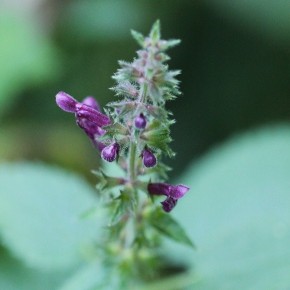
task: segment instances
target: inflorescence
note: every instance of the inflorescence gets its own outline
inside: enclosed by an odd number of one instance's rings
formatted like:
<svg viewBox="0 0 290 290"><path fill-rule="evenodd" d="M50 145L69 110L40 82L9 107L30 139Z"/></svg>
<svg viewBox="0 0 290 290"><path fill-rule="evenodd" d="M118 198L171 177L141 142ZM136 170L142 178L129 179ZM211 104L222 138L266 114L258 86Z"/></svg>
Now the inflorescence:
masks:
<svg viewBox="0 0 290 290"><path fill-rule="evenodd" d="M166 62L170 59L166 52L166 50L178 44L180 40L161 40L160 34L159 20L153 26L148 38L137 32L132 31L133 36L141 47L132 63L119 61L120 68L113 77L116 82L116 86L112 88L119 100L108 104L105 113L101 112L100 106L94 98L90 96L79 102L65 92L59 92L56 96L56 103L62 110L75 114L77 125L85 132L99 152L103 160L110 162L117 161L126 173L126 178L116 178L119 182L112 182L113 178L101 174L107 184L113 184L108 187L123 185L125 189L121 190L121 194L130 186L134 188L134 193L130 198L137 200L138 190L145 190L151 196L165 195L166 199L161 203L164 211L169 212L174 208L177 202L190 189L184 185L172 185L161 182L155 183L150 181L165 176L167 168L161 161L162 154L172 157L174 154L168 145L172 141L169 127L175 122L169 118L171 114L166 110L165 105L166 101L173 100L180 94L178 85L179 81L175 78L181 71L169 70ZM141 181L139 177L149 175L147 182Z"/></svg>

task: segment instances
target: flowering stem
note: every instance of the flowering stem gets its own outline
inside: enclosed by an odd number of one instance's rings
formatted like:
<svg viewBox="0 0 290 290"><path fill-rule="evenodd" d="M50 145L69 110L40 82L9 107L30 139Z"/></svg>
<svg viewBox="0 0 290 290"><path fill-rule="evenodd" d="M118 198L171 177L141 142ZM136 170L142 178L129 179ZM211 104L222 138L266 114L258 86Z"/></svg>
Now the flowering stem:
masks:
<svg viewBox="0 0 290 290"><path fill-rule="evenodd" d="M160 182L160 178L166 179L168 168L161 161L161 155L174 156L174 152L170 149L169 144L172 140L170 136L170 126L174 123L165 107L166 101L175 99L179 94L179 81L175 78L180 72L169 70L166 63L169 59L166 50L178 44L178 40L161 40L159 20L155 22L147 38L138 32L132 31L133 36L142 47L137 52L138 57L131 63L123 61L119 62L121 67L113 77L118 83L113 89L122 100L109 103L105 114L101 113L101 108L91 96L79 102L69 95L60 91L56 96L57 105L63 110L74 114L78 125L88 136L105 161L110 162L119 161L119 165L125 172L127 178L112 176L108 176L101 171L95 173L98 179L98 187L103 196L111 218L108 226L109 230L103 244L104 256L104 262L116 267L128 282L134 279L146 279L158 276L158 268L160 264L160 236L165 235L178 242L193 246L191 241L183 230L173 218L162 211L154 202L154 196L166 196L165 200L161 202L162 208L165 212L170 212L189 189L186 185L176 185ZM170 283L157 289L173 289ZM182 281L183 277L176 277L177 281ZM141 193L146 191L147 195Z"/></svg>

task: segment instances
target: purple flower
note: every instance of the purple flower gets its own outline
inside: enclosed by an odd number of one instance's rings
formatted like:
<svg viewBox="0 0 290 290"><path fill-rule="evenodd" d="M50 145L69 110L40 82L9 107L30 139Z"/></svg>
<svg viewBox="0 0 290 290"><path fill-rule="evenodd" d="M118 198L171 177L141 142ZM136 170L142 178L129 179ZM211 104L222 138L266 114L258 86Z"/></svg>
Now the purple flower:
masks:
<svg viewBox="0 0 290 290"><path fill-rule="evenodd" d="M110 118L100 112L100 108L98 103L94 98L89 96L84 99L82 103L78 102L71 96L63 92L59 92L56 96L56 102L59 107L63 110L67 112L75 113L77 125L85 131L85 132L93 142L95 146L101 151L105 146L105 145L98 140L99 137L104 135L106 132L102 127L110 124Z"/></svg>
<svg viewBox="0 0 290 290"><path fill-rule="evenodd" d="M117 157L119 152L120 147L118 143L115 142L103 148L102 152L101 153L101 157L105 160L109 162L110 162L114 161Z"/></svg>
<svg viewBox="0 0 290 290"><path fill-rule="evenodd" d="M135 118L135 127L139 129L144 129L146 126L147 122L145 117L141 112L140 115Z"/></svg>
<svg viewBox="0 0 290 290"><path fill-rule="evenodd" d="M157 163L157 161L155 155L147 148L145 148L142 152L141 157L142 155L143 161L144 166L150 168L150 167L154 167Z"/></svg>
<svg viewBox="0 0 290 290"><path fill-rule="evenodd" d="M174 208L177 203L178 199L182 198L188 191L189 187L186 186L181 184L176 186L165 183L149 183L148 186L148 190L149 194L154 195L164 195L168 197L162 202L161 203L164 210L164 211L169 212Z"/></svg>

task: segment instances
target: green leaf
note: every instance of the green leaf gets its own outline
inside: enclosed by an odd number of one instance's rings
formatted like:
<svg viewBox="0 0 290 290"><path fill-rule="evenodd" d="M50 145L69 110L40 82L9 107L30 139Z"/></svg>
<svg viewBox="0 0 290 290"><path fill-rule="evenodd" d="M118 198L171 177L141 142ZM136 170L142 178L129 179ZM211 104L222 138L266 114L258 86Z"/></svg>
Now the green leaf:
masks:
<svg viewBox="0 0 290 290"><path fill-rule="evenodd" d="M179 39L171 39L167 41L167 44L168 48L171 48L175 46L180 44L181 40Z"/></svg>
<svg viewBox="0 0 290 290"><path fill-rule="evenodd" d="M91 263L87 265L80 269L69 278L58 290L95 290L99 289L102 290L106 289L105 286L106 283L105 278L106 278L104 268L98 263L92 263L91 261Z"/></svg>
<svg viewBox="0 0 290 290"><path fill-rule="evenodd" d="M160 40L161 35L160 34L160 22L158 19L153 25L151 29L149 37L151 38L153 43L155 44L156 43Z"/></svg>
<svg viewBox="0 0 290 290"><path fill-rule="evenodd" d="M68 275L68 273L63 271L59 272L53 271L41 271L36 269L32 269L24 266L21 262L16 259L12 257L5 251L1 247L0 252L0 289L7 290L47 290L56 289L62 282L63 284L64 277Z"/></svg>
<svg viewBox="0 0 290 290"><path fill-rule="evenodd" d="M150 222L153 227L154 227L160 232L173 240L184 244L189 246L194 247L194 245L191 240L187 235L183 228L181 226L170 214L166 213L165 213L160 209L155 210L155 211L150 218Z"/></svg>
<svg viewBox="0 0 290 290"><path fill-rule="evenodd" d="M112 205L114 209L114 213L111 219L110 227L111 226L115 226L120 220L124 215L130 214L134 214L134 210L136 206L136 200L132 198L132 192L129 191L131 190L127 188L124 190L120 190L120 195L114 199Z"/></svg>
<svg viewBox="0 0 290 290"><path fill-rule="evenodd" d="M103 171L99 170L100 171L92 171L92 173L96 176L97 180L96 179L97 184L97 188L101 191L109 190L113 188L121 185L124 183L124 179L115 177L113 177L106 175Z"/></svg>
<svg viewBox="0 0 290 290"><path fill-rule="evenodd" d="M154 121L150 123L146 130L142 133L141 138L145 140L148 145L161 150L165 153L170 157L174 157L174 152L171 150L167 144L171 142L172 140L170 136L170 132L169 127L173 122L174 124L174 120L171 120L167 121L167 124L164 124L158 121L159 120L154 120Z"/></svg>
<svg viewBox="0 0 290 290"><path fill-rule="evenodd" d="M131 33L133 37L141 47L144 47L144 40L145 40L143 35L140 33L134 30L131 30Z"/></svg>
<svg viewBox="0 0 290 290"><path fill-rule="evenodd" d="M205 290L224 289L258 290L271 289L287 289L290 284L290 193L290 126L277 126L251 132L236 138L211 152L199 162L190 167L181 181L192 189L179 203L173 213L181 221L190 237L194 238L197 248L194 256L186 248L182 248L175 245L169 245L166 252L171 252L182 264L191 264L194 272L200 280L193 285L195 279L192 275L192 281L188 283L190 290L201 289Z"/></svg>
<svg viewBox="0 0 290 290"><path fill-rule="evenodd" d="M114 124L103 127L106 131L106 135L112 137L116 136L121 135L123 136L128 134L129 133L128 130L125 126L120 123L114 123Z"/></svg>
<svg viewBox="0 0 290 290"><path fill-rule="evenodd" d="M0 235L6 247L29 266L47 269L61 269L70 268L80 263L86 254L90 250L95 239L98 227L101 221L101 217L86 219L81 219L82 214L97 203L94 190L83 180L75 174L69 173L54 167L37 164L26 163L12 164L6 164L0 165Z"/></svg>

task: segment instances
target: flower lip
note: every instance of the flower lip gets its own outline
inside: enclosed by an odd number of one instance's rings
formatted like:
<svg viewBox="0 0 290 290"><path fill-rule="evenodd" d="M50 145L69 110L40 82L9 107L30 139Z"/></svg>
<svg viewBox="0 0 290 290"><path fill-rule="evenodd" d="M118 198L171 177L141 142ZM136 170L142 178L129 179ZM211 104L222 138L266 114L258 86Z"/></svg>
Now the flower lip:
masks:
<svg viewBox="0 0 290 290"><path fill-rule="evenodd" d="M161 201L162 207L163 208L165 212L169 212L175 207L177 203L177 199L171 197L167 197L162 203Z"/></svg>
<svg viewBox="0 0 290 290"><path fill-rule="evenodd" d="M76 107L78 103L73 97L66 93L61 91L56 96L56 102L59 107L63 110L67 112L75 113L76 111Z"/></svg>
<svg viewBox="0 0 290 290"><path fill-rule="evenodd" d="M180 184L181 185L173 186L171 188L170 193L169 195L174 198L177 199L181 198L182 197L189 191L189 187L188 187L184 185Z"/></svg>

